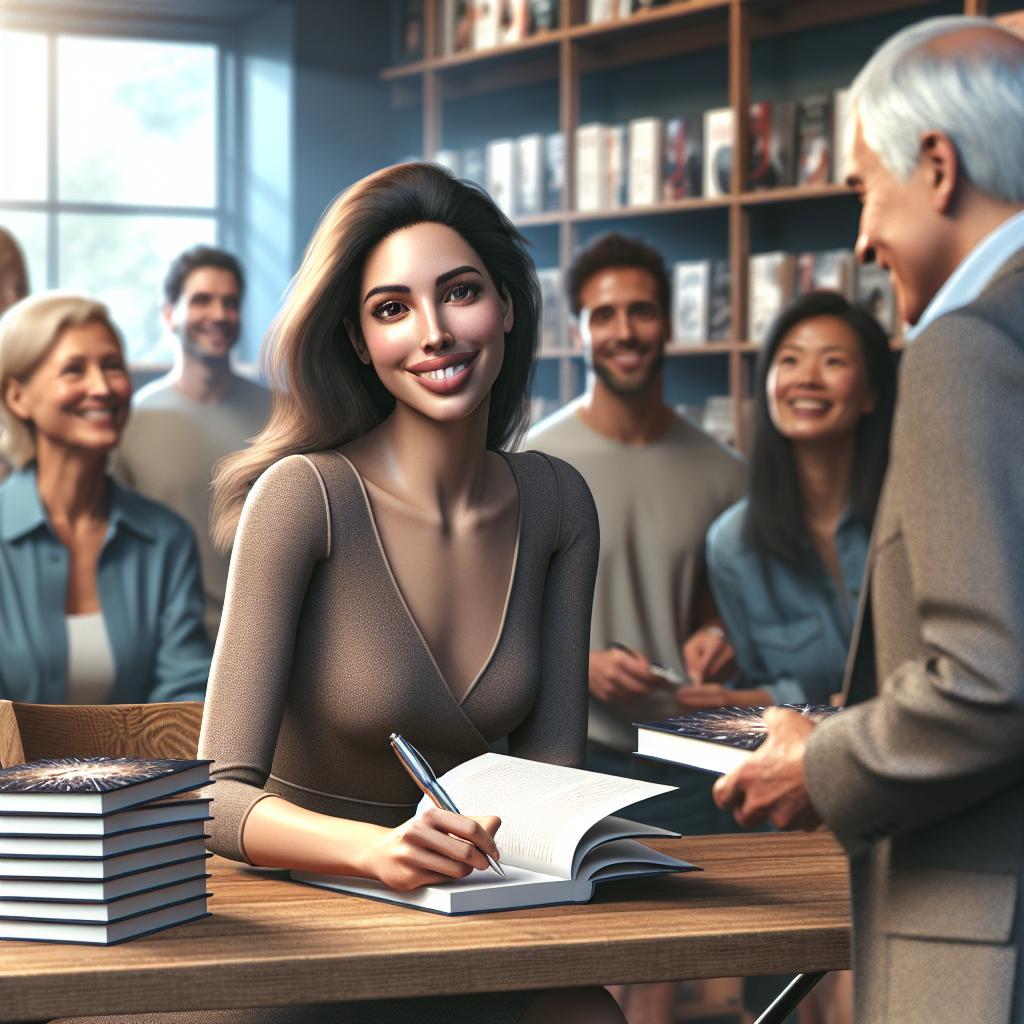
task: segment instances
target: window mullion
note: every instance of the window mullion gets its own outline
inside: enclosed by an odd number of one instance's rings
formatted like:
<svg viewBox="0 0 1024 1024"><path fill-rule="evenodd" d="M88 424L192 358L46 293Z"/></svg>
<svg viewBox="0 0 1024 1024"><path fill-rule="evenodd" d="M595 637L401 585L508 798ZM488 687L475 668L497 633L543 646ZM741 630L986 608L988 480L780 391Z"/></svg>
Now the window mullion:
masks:
<svg viewBox="0 0 1024 1024"><path fill-rule="evenodd" d="M56 33L50 32L47 36L47 187L46 195L47 207L47 283L50 288L59 287L59 229L57 211L59 196L58 111L58 70L57 66L58 38Z"/></svg>

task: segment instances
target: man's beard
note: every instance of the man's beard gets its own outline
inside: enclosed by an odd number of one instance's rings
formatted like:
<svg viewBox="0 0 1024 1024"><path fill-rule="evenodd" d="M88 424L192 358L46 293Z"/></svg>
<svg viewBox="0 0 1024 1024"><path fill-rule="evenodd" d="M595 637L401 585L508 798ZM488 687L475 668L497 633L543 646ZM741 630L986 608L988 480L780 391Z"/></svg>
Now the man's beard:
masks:
<svg viewBox="0 0 1024 1024"><path fill-rule="evenodd" d="M199 362L209 367L215 367L220 366L229 361L230 353L238 336L223 354L217 354L211 353L195 342L192 339L186 331L182 330L179 332L179 338L183 351L186 356Z"/></svg>
<svg viewBox="0 0 1024 1024"><path fill-rule="evenodd" d="M609 391L621 396L630 396L644 391L661 371L664 361L664 346L661 344L644 373L637 379L623 380L615 376L615 372L606 365L604 361L593 357L591 361L594 372Z"/></svg>

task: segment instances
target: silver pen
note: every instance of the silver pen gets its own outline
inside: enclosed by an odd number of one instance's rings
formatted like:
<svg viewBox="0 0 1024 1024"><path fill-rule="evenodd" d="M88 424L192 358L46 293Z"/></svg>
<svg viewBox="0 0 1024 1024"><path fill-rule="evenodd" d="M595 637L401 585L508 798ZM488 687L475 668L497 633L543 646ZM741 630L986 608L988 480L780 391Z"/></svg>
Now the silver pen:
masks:
<svg viewBox="0 0 1024 1024"><path fill-rule="evenodd" d="M414 746L397 733L392 733L389 737L390 746L416 785L437 807L456 814L461 814L458 808L440 784L427 761ZM481 850L491 868L501 877L506 877L501 867L489 854Z"/></svg>

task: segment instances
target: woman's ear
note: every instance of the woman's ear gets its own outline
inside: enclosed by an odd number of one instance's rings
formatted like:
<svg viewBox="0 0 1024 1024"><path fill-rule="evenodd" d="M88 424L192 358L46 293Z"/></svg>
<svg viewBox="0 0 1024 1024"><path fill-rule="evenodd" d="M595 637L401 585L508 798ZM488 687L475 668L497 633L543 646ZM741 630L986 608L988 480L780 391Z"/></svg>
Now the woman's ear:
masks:
<svg viewBox="0 0 1024 1024"><path fill-rule="evenodd" d="M30 420L30 414L24 400L24 390L22 382L10 377L6 384L2 398L8 409L19 419L26 421Z"/></svg>
<svg viewBox="0 0 1024 1024"><path fill-rule="evenodd" d="M514 310L511 296L506 286L502 284L499 289L499 297L503 314L503 329L506 334L512 330L514 323Z"/></svg>
<svg viewBox="0 0 1024 1024"><path fill-rule="evenodd" d="M351 321L348 317L344 317L343 324L346 332L359 360L365 365L370 365L371 361L365 341L358 326Z"/></svg>

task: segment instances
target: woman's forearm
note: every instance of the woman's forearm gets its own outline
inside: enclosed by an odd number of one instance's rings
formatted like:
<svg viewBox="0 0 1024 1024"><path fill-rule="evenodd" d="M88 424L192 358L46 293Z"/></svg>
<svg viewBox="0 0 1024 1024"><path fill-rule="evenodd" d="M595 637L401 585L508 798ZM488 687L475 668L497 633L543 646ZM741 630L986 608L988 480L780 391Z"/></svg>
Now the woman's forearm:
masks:
<svg viewBox="0 0 1024 1024"><path fill-rule="evenodd" d="M390 830L374 824L326 815L302 808L279 797L271 796L261 800L252 807L243 827L242 844L245 854L254 865L371 878L377 877L368 854Z"/></svg>

